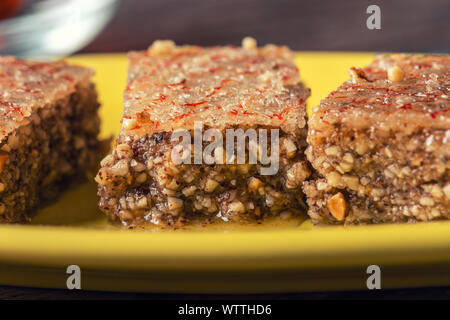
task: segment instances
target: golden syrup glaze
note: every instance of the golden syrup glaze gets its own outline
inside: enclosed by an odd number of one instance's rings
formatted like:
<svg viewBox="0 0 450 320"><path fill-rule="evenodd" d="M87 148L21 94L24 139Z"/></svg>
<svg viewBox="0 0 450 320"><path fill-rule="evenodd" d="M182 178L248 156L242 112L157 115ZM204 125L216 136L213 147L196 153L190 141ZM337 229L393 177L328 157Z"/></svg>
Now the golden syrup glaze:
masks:
<svg viewBox="0 0 450 320"><path fill-rule="evenodd" d="M353 79L345 82L337 90L330 93L314 111L309 121L310 133L309 141L312 142L330 134L334 124L339 124L359 130L373 126L385 131L394 130L401 130L405 132L411 132L419 128L450 129L450 56L426 55L386 54L388 55L378 55L370 65L362 69L352 68ZM389 79L388 73L395 69L399 70L400 76L393 81Z"/></svg>
<svg viewBox="0 0 450 320"><path fill-rule="evenodd" d="M146 51L129 53L130 67L127 87L124 96L125 105L121 135L140 135L158 132L170 132L179 128L191 130L195 121L202 121L205 126L221 129L233 126L249 127L259 125L280 127L289 133L305 126L305 101L311 92L301 82L292 51L284 47L270 45L259 48L248 49L230 46L205 48L194 46L176 46L170 42L166 42L163 50L160 42L156 42Z"/></svg>
<svg viewBox="0 0 450 320"><path fill-rule="evenodd" d="M47 62L42 62L23 60L8 56L2 56L0 62L0 142L10 133L18 127L27 123L28 119L37 108L41 108L56 101L75 91L76 85L89 85L89 79L94 73L91 69L70 65L63 61Z"/></svg>

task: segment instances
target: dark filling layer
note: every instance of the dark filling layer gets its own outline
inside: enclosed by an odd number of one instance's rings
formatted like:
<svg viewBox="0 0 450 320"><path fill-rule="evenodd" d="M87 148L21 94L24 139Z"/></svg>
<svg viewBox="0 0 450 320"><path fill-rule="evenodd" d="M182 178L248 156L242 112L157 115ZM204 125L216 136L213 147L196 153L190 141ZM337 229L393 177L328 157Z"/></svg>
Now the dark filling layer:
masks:
<svg viewBox="0 0 450 320"><path fill-rule="evenodd" d="M446 196L445 191L445 183L444 179L412 189L408 191L398 191L376 200L372 197L361 195L351 190L334 188L327 184L325 179L318 179L305 182L303 189L307 196L308 214L314 224L322 223L329 224L366 224L392 222L405 222L426 221L438 219L450 219L450 206L447 195L447 200L444 200ZM447 193L450 191L447 186ZM342 201L335 201L340 198Z"/></svg>
<svg viewBox="0 0 450 320"><path fill-rule="evenodd" d="M450 210L450 150L448 146L448 130L420 130L413 132L370 130L358 132L338 128L323 144L311 145L305 153L318 173L315 180L305 183L304 190L308 197L309 213L314 223L375 223L393 221L410 221L449 218ZM345 204L345 216L342 215L342 206L336 204ZM334 200L328 201L334 196Z"/></svg>
<svg viewBox="0 0 450 320"><path fill-rule="evenodd" d="M1 164L0 185L0 221L9 222L20 222L28 220L31 214L29 210L35 207L40 201L53 198L68 184L68 180L76 180L84 178L89 171L93 173L101 155L101 145L97 139L100 122L97 112L99 106L94 85L84 88L79 87L76 92L52 105L41 108L29 118L29 123L20 127L12 133L8 137L0 146L0 160Z"/></svg>
<svg viewBox="0 0 450 320"><path fill-rule="evenodd" d="M178 165L171 161L171 151L176 143L170 142L171 133L159 133L135 139L129 137L120 139L113 152L102 161L102 167L97 177L99 184L100 208L114 220L119 220L127 224L137 224L143 222L166 225L172 225L185 222L190 216L199 215L215 219L232 220L259 219L266 215L274 215L291 208L302 208L303 200L301 184L311 173L304 155L305 141L305 132L301 131L297 137L287 135L280 132L280 148L279 169L276 175L261 175L259 171L260 164L218 164L208 165L182 164Z"/></svg>

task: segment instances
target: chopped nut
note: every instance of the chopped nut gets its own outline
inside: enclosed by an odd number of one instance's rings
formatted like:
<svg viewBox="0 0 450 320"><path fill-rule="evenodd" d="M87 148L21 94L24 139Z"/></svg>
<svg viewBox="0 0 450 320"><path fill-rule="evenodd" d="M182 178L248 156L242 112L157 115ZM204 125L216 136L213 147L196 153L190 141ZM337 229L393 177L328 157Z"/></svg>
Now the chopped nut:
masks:
<svg viewBox="0 0 450 320"><path fill-rule="evenodd" d="M369 184L370 183L370 179L366 177L362 177L360 180L360 183L365 186Z"/></svg>
<svg viewBox="0 0 450 320"><path fill-rule="evenodd" d="M352 170L353 166L353 165L354 164L350 163L344 161L339 164L339 168L340 170L338 171L342 171L342 173L348 172Z"/></svg>
<svg viewBox="0 0 450 320"><path fill-rule="evenodd" d="M396 177L395 176L388 168L384 170L384 175L388 178L392 179Z"/></svg>
<svg viewBox="0 0 450 320"><path fill-rule="evenodd" d="M107 168L101 168L97 174L95 178L95 180L98 184L102 185L106 185L108 183L108 179L107 178L109 173Z"/></svg>
<svg viewBox="0 0 450 320"><path fill-rule="evenodd" d="M169 161L165 163L165 167L167 168L169 174L170 173L172 175L177 175L180 171L175 163L171 162L170 163Z"/></svg>
<svg viewBox="0 0 450 320"><path fill-rule="evenodd" d="M403 215L408 217L409 215L410 217L410 213L408 209L409 208L404 208L406 209L403 209L402 213Z"/></svg>
<svg viewBox="0 0 450 320"><path fill-rule="evenodd" d="M8 144L12 149L16 149L20 147L20 139L18 135L17 137L17 133L12 133L8 138Z"/></svg>
<svg viewBox="0 0 450 320"><path fill-rule="evenodd" d="M122 125L123 129L130 130L136 127L137 126L137 122L136 119L129 119L123 118L122 123Z"/></svg>
<svg viewBox="0 0 450 320"><path fill-rule="evenodd" d="M136 208L138 208L142 209L147 207L148 206L148 202L146 197L145 196L143 197L138 200L137 200L135 204Z"/></svg>
<svg viewBox="0 0 450 320"><path fill-rule="evenodd" d="M173 178L166 184L166 188L170 189L171 190L179 190L177 189L181 186L180 185L175 178Z"/></svg>
<svg viewBox="0 0 450 320"><path fill-rule="evenodd" d="M135 199L132 197L127 197L126 202L128 210L129 209L133 211L135 208L136 210L136 206Z"/></svg>
<svg viewBox="0 0 450 320"><path fill-rule="evenodd" d="M212 201L210 197L206 196L201 199L201 203L202 207L208 208L209 207L212 205Z"/></svg>
<svg viewBox="0 0 450 320"><path fill-rule="evenodd" d="M132 159L130 163L130 165L136 173L137 172L141 172L145 170L146 168L147 167L143 164L139 162L138 162L134 159Z"/></svg>
<svg viewBox="0 0 450 320"><path fill-rule="evenodd" d="M325 154L329 156L339 156L341 155L341 151L340 147L336 146L332 146L325 149Z"/></svg>
<svg viewBox="0 0 450 320"><path fill-rule="evenodd" d="M295 156L297 149L296 145L295 144L291 139L285 138L283 141L283 147L286 153L287 158L289 159Z"/></svg>
<svg viewBox="0 0 450 320"><path fill-rule="evenodd" d="M197 188L195 187L197 186L189 186L191 187L187 187L182 190L183 195L187 197L194 195L195 192Z"/></svg>
<svg viewBox="0 0 450 320"><path fill-rule="evenodd" d="M156 157L153 161L154 164L159 164L163 162L163 158L161 157Z"/></svg>
<svg viewBox="0 0 450 320"><path fill-rule="evenodd" d="M342 169L340 165L338 165L334 168L341 174L343 174L347 171L344 171L343 167Z"/></svg>
<svg viewBox="0 0 450 320"><path fill-rule="evenodd" d="M128 161L126 160L119 160L117 163L110 168L110 172L112 175L119 176L124 176L128 174L129 170L128 165Z"/></svg>
<svg viewBox="0 0 450 320"><path fill-rule="evenodd" d="M362 155L366 153L370 148L369 144L367 143L363 140L356 142L355 151L360 155Z"/></svg>
<svg viewBox="0 0 450 320"><path fill-rule="evenodd" d="M126 208L127 206L127 204L125 196L122 196L119 200L119 201L121 208Z"/></svg>
<svg viewBox="0 0 450 320"><path fill-rule="evenodd" d="M379 188L376 188L372 189L371 193L372 197L377 198L381 197L383 196L385 192L384 189Z"/></svg>
<svg viewBox="0 0 450 320"><path fill-rule="evenodd" d="M314 159L312 159L312 155L310 156L308 156L308 160L311 159L311 162L317 163L318 167L319 166L323 163L325 162L326 158L325 156L320 156ZM307 150L309 150L308 148Z"/></svg>
<svg viewBox="0 0 450 320"><path fill-rule="evenodd" d="M326 182L320 181L318 182L317 183L317 190L318 190L322 191L327 189L328 185Z"/></svg>
<svg viewBox="0 0 450 320"><path fill-rule="evenodd" d="M343 158L344 161L350 164L353 164L354 163L354 159L351 153L346 153Z"/></svg>
<svg viewBox="0 0 450 320"><path fill-rule="evenodd" d="M102 162L100 163L102 167L108 166L112 165L114 161L114 157L112 155L108 155L100 161Z"/></svg>
<svg viewBox="0 0 450 320"><path fill-rule="evenodd" d="M183 178L184 182L189 183L191 183L195 178L195 176L191 173L189 171L187 172L183 175Z"/></svg>
<svg viewBox="0 0 450 320"><path fill-rule="evenodd" d="M2 183L0 183L0 192L3 192L5 189L5 185Z"/></svg>
<svg viewBox="0 0 450 320"><path fill-rule="evenodd" d="M338 192L329 199L328 199L327 203L327 207L330 211L334 218L339 221L343 221L345 217L346 207L346 202L342 193Z"/></svg>
<svg viewBox="0 0 450 320"><path fill-rule="evenodd" d="M286 175L286 187L291 189L294 188L298 187L305 179L309 177L311 173L306 164L307 163L301 162L296 162L287 170Z"/></svg>
<svg viewBox="0 0 450 320"><path fill-rule="evenodd" d="M358 177L350 175L343 175L342 178L342 180L346 186L352 190L357 191L359 187L359 181Z"/></svg>
<svg viewBox="0 0 450 320"><path fill-rule="evenodd" d="M411 211L414 216L418 216L420 213L419 207L416 205L412 207L411 210Z"/></svg>
<svg viewBox="0 0 450 320"><path fill-rule="evenodd" d="M152 159L148 159L146 162L146 164L147 170L151 170L153 168L154 164L153 160Z"/></svg>
<svg viewBox="0 0 450 320"><path fill-rule="evenodd" d="M426 206L433 206L435 203L436 202L432 199L434 198L428 197L422 197L419 202L421 205Z"/></svg>
<svg viewBox="0 0 450 320"><path fill-rule="evenodd" d="M164 188L162 191L162 193L168 196L175 196L177 194L176 190L172 190L167 188Z"/></svg>
<svg viewBox="0 0 450 320"><path fill-rule="evenodd" d="M245 212L245 207L243 203L237 200L235 200L229 204L228 211L236 214L240 214Z"/></svg>
<svg viewBox="0 0 450 320"><path fill-rule="evenodd" d="M389 148L385 148L384 151L387 157L392 158L393 155L390 149Z"/></svg>
<svg viewBox="0 0 450 320"><path fill-rule="evenodd" d="M133 154L130 146L129 145L124 143L125 144L120 144L115 147L115 152L117 156L119 159L123 159L130 158L132 155Z"/></svg>
<svg viewBox="0 0 450 320"><path fill-rule="evenodd" d="M169 211L170 210L175 210L179 209L183 207L183 200L182 200L178 198L169 196L167 199L167 203Z"/></svg>
<svg viewBox="0 0 450 320"><path fill-rule="evenodd" d="M431 216L434 218L436 218L440 216L440 211L438 209L434 208L431 210Z"/></svg>
<svg viewBox="0 0 450 320"><path fill-rule="evenodd" d="M411 169L408 167L403 167L400 172L401 172L402 175L407 176L411 174Z"/></svg>
<svg viewBox="0 0 450 320"><path fill-rule="evenodd" d="M447 199L450 199L450 184L447 184L443 189L445 195Z"/></svg>
<svg viewBox="0 0 450 320"><path fill-rule="evenodd" d="M216 213L218 210L217 206L215 202L212 202L210 206L208 207L207 212L210 213Z"/></svg>
<svg viewBox="0 0 450 320"><path fill-rule="evenodd" d="M393 82L397 82L402 81L404 77L404 73L402 69L398 66L396 64L396 66L389 68L387 72L389 81Z"/></svg>
<svg viewBox="0 0 450 320"><path fill-rule="evenodd" d="M258 189L264 185L262 181L260 179L253 177L251 177L248 184L249 190L254 191L258 190Z"/></svg>
<svg viewBox="0 0 450 320"><path fill-rule="evenodd" d="M435 198L441 198L443 195L442 189L436 184L437 185L433 185L430 191L431 195Z"/></svg>
<svg viewBox="0 0 450 320"><path fill-rule="evenodd" d="M245 37L242 41L242 47L245 49L251 50L252 49L256 49L257 47L257 42L254 38L250 37Z"/></svg>
<svg viewBox="0 0 450 320"><path fill-rule="evenodd" d="M341 175L337 172L333 171L327 175L326 176L327 181L331 186L336 187L339 185L341 179Z"/></svg>
<svg viewBox="0 0 450 320"><path fill-rule="evenodd" d="M401 172L397 165L393 164L392 164L387 167L387 168L390 172L394 174L398 177L402 177L402 173Z"/></svg>
<svg viewBox="0 0 450 320"><path fill-rule="evenodd" d="M154 55L158 55L160 56L170 54L175 48L175 44L173 41L169 40L157 40L153 42L153 43L148 49L149 54Z"/></svg>
<svg viewBox="0 0 450 320"><path fill-rule="evenodd" d="M219 184L216 180L212 179L207 179L204 190L209 193L214 191Z"/></svg>
<svg viewBox="0 0 450 320"><path fill-rule="evenodd" d="M416 149L417 147L417 141L412 141L408 143L407 142L406 148L408 151L412 151Z"/></svg>

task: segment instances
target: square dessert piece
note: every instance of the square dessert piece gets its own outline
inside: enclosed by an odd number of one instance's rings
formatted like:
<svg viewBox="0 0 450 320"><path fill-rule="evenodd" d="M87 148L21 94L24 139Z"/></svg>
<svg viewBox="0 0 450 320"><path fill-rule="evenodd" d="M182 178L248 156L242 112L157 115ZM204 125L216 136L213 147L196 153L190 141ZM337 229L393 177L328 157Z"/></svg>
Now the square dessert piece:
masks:
<svg viewBox="0 0 450 320"><path fill-rule="evenodd" d="M100 158L98 135L100 122L97 112L99 105L95 88L90 79L93 73L91 70L76 66L71 66L62 61L47 63L20 60L13 57L0 57L0 222L22 222L28 220L30 216L29 210L33 208L41 201L55 196L67 183L69 178L78 179L88 172L96 172L96 161Z"/></svg>
<svg viewBox="0 0 450 320"><path fill-rule="evenodd" d="M96 178L99 185L100 207L111 219L130 225L148 222L165 226L178 226L193 218L219 219L239 221L260 219L268 215L277 215L284 210L301 208L303 195L300 184L311 174L303 151L306 146L305 100L311 92L301 82L291 51L285 47L270 45L258 48L254 39L245 38L242 47L231 46L204 48L196 46L175 46L172 41L156 41L145 52L130 52L130 66L128 82L124 97L125 104L121 130L112 153L101 162L101 168ZM178 142L171 139L173 132L187 132L190 143L189 161L198 146L205 151L209 143L202 139L199 144L195 143L195 124L201 124L204 134L209 129L214 129L225 137L227 129L246 131L252 128L259 135L259 129L267 130L268 144L272 146L274 129L279 133L279 140L273 150L269 148L272 157L277 146L279 153L275 165L280 168L268 175L261 174L263 163L238 163L229 152L225 152L225 158L233 161L208 163L193 161L189 163L176 163L171 154ZM238 154L239 150L245 149L248 160L250 142L241 148L233 143L231 153ZM224 153L217 152L226 149L224 145L214 149L214 157Z"/></svg>
<svg viewBox="0 0 450 320"><path fill-rule="evenodd" d="M309 215L314 223L347 224L424 221L450 218L450 105L449 101L450 79L450 60L449 56L392 54L377 56L369 66L363 69L355 68L350 69L351 79L327 96L313 112L309 122L307 158L318 172L313 180L304 183L304 191L308 197Z"/></svg>

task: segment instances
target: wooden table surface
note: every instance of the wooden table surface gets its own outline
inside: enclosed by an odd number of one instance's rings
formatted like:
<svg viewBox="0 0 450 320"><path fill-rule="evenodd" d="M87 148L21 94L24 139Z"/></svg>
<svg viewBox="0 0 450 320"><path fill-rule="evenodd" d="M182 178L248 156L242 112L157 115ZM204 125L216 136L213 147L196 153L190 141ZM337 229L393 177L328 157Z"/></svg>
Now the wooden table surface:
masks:
<svg viewBox="0 0 450 320"><path fill-rule="evenodd" d="M390 290L330 292L308 293L261 294L257 295L201 295L187 294L188 295L177 294L128 293L110 292L60 290L29 288L0 286L0 300L4 299L49 300L59 299L66 300L70 299L85 300L114 300L118 299L125 300L180 300L221 299L244 300L308 300L363 299L373 299L377 300L386 299L440 299L450 300L450 287Z"/></svg>
<svg viewBox="0 0 450 320"><path fill-rule="evenodd" d="M112 52L123 52L133 49L145 49L154 39L172 39L181 44L186 43L202 45L233 44L238 45L244 36L250 35L256 38L261 44L270 43L285 44L296 50L380 51L431 52L450 52L450 1L446 0L375 1L369 0L324 1L274 0L154 0L150 1L134 0L123 0L116 15L103 32L80 52L87 53ZM0 286L0 299L173 299L182 298L193 299L206 297L198 295L183 295L116 293L37 289ZM208 298L221 298L225 297L240 298L303 299L352 298L372 298L376 299L389 298L409 299L420 298L450 298L450 287L367 292L303 293L278 295L220 296L208 296ZM371 4L377 4L381 7L382 30L367 30L366 25L366 7Z"/></svg>

